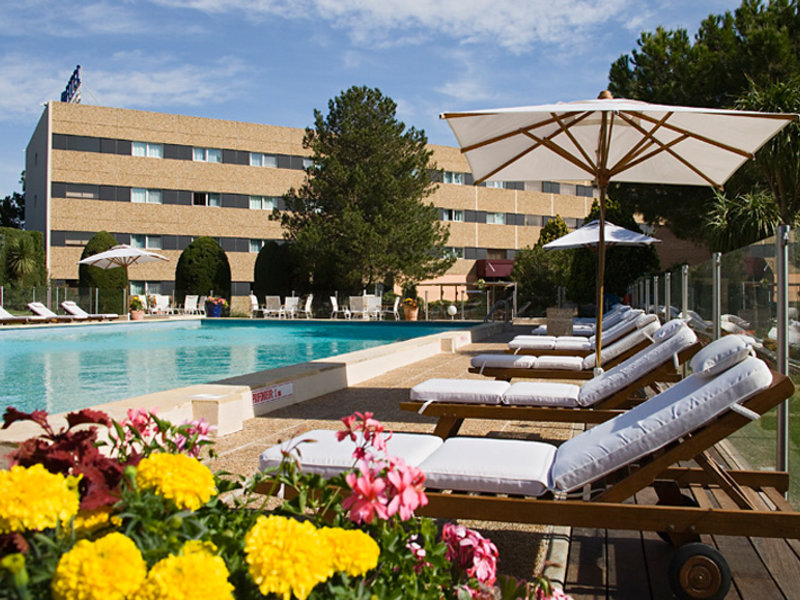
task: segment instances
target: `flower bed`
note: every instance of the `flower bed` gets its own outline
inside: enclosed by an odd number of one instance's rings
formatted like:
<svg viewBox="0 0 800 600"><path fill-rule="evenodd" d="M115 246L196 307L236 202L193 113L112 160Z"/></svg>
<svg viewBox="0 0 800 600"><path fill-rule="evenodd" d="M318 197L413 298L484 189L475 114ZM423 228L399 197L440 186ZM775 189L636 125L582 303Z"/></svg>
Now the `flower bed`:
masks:
<svg viewBox="0 0 800 600"><path fill-rule="evenodd" d="M40 424L44 433L21 444L12 455L12 467L0 474L0 598L108 599L349 598L567 598L542 576L529 583L496 574L497 550L490 540L462 526L448 523L440 531L433 520L415 516L415 511L426 504L424 472L385 453L387 432L369 413L346 416L338 439L364 440L354 453L352 470L327 480L301 471L288 450L277 470L247 478L212 472L197 458L206 451L214 455L204 421L174 425L147 411L130 411L126 420L118 424L103 413L89 409L67 415L67 426L58 432L48 424L43 410L28 414L8 408L3 428L18 420L30 420ZM267 499L254 491L263 484L294 488L296 495L267 511ZM106 428L110 442L101 453L100 428Z"/></svg>

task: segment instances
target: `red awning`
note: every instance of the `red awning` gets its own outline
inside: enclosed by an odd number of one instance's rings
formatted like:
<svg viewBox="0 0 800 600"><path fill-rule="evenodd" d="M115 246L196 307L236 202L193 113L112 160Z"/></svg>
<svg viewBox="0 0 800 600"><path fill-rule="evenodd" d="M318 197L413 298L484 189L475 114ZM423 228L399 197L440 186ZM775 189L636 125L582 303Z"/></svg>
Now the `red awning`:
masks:
<svg viewBox="0 0 800 600"><path fill-rule="evenodd" d="M513 259L482 259L477 261L477 269L478 277L486 279L489 278L505 278L509 276L511 272L514 263Z"/></svg>

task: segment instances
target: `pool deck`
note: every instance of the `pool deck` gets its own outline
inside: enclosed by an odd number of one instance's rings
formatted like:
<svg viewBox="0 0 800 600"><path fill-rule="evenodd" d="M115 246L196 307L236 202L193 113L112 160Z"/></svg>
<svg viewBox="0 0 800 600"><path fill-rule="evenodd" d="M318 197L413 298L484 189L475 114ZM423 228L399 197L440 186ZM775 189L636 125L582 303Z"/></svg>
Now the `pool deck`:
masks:
<svg viewBox="0 0 800 600"><path fill-rule="evenodd" d="M500 553L499 572L527 578L544 565L546 559L560 564L546 571L554 580L564 583L566 591L577 600L600 599L664 599L673 597L666 580L666 569L673 550L654 534L635 531L533 526L508 523L464 522L467 526L476 527L497 543ZM242 431L219 439L216 446L219 456L211 466L247 475L256 471L259 453L266 447L304 431L316 428L339 428L339 418L355 411L372 411L378 419L395 431L432 433L435 419L399 410L399 402L407 399L411 386L431 377L482 378L467 371L470 357L482 352L503 351L512 335L529 331L531 325L517 325L481 341L464 346L454 353L445 353L390 371L347 388L246 421ZM733 584L727 599L762 600L766 598L800 598L800 542L796 540L775 540L708 535L704 540L723 552L733 571ZM485 421L465 420L461 432L466 435L513 437L559 443L581 430L570 425L526 423L510 421Z"/></svg>

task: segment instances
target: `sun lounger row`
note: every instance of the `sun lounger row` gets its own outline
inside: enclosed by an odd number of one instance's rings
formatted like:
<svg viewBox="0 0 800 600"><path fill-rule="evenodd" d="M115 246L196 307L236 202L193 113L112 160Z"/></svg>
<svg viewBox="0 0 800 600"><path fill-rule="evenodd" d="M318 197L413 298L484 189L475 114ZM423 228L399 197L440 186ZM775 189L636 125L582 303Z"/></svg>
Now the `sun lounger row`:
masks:
<svg viewBox="0 0 800 600"><path fill-rule="evenodd" d="M772 372L764 362L750 355L750 348L733 350L726 338L714 342L696 354L692 362L695 372L669 389L557 446L543 442L512 439L455 437L445 440L429 434L394 433L389 439L387 452L420 468L425 475L429 504L419 512L432 516L661 532L675 545L698 541L701 534L738 535L781 538L800 534L800 514L792 510L781 494L789 486L787 473L724 471L706 453L713 445L791 396L794 387L788 377ZM327 477L353 467L353 441L338 442L334 431L316 430L265 450L260 457L261 470L273 469L282 461L285 451L296 455L304 470ZM714 559L703 562L703 569L725 573L728 569L723 556L713 548L687 546L677 553L672 584L679 588L692 578L697 561L689 560L699 554ZM713 485L728 501L698 506L676 505L670 499L680 497L680 487ZM659 505L632 502L633 496L654 483ZM777 510L764 509L745 488L756 489L769 498ZM723 597L731 581L724 576L714 582L713 597ZM699 467L677 466L693 459ZM298 444L303 438L317 440L311 444Z"/></svg>
<svg viewBox="0 0 800 600"><path fill-rule="evenodd" d="M602 326L604 331L617 323L631 307L627 305L617 304L610 310L603 315L603 322ZM588 319L576 318L573 321L572 335L587 337L595 333L595 318ZM546 325L540 325L531 332L535 335L547 335L547 329Z"/></svg>
<svg viewBox="0 0 800 600"><path fill-rule="evenodd" d="M517 335L508 343L509 351L518 354L538 355L542 354L555 355L589 355L595 348L595 334L588 337L578 336ZM627 311L624 317L614 325L603 332L601 339L601 347L604 348L619 340L636 329L642 329L653 323L658 323L658 316L651 314L646 314L639 309Z"/></svg>
<svg viewBox="0 0 800 600"><path fill-rule="evenodd" d="M62 301L61 306L69 314L63 315L59 315L50 310L42 302L31 302L27 304L27 308L34 314L17 316L10 313L2 307L0 307L0 323L5 324L21 324L57 322L68 322L92 320L110 320L117 319L119 315L110 313L96 314L90 314L85 312L74 301Z"/></svg>
<svg viewBox="0 0 800 600"><path fill-rule="evenodd" d="M435 433L445 438L456 434L465 418L598 423L613 417L624 407L629 405L631 395L640 388L651 386L657 382L669 382L678 380L678 368L700 350L700 345L693 330L680 320L674 320L661 327L650 344L614 367L578 386L574 384L547 382L516 382L463 379L431 379L414 386L410 392L410 400L400 404L400 408L439 418ZM749 346L744 338L732 337L720 343L730 345L732 351L746 352Z"/></svg>

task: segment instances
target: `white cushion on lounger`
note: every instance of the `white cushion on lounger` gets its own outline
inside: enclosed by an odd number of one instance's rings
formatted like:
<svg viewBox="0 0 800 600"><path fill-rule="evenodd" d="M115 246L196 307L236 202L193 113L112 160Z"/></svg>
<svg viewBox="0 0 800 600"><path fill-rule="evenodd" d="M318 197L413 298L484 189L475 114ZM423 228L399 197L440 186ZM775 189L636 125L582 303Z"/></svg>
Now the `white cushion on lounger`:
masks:
<svg viewBox="0 0 800 600"><path fill-rule="evenodd" d="M594 325L577 324L573 324L572 333L575 336L591 336L594 332L595 328Z"/></svg>
<svg viewBox="0 0 800 600"><path fill-rule="evenodd" d="M611 396L642 376L649 371L672 359L671 357L689 347L697 341L696 333L687 325L681 322L681 328L671 329L672 336L659 342L651 344L626 360L583 384L578 399L578 404L582 406L590 406Z"/></svg>
<svg viewBox="0 0 800 600"><path fill-rule="evenodd" d="M442 446L419 466L426 476L426 487L431 488L494 493L522 494L533 496L541 495L548 487L548 475L555 451L555 446L546 443L520 440L456 437L446 440Z"/></svg>
<svg viewBox="0 0 800 600"><path fill-rule="evenodd" d="M267 449L259 457L260 469L264 470L279 465L282 459L282 450L297 446L297 441L306 439L315 440L315 442L301 443L299 447L303 469L312 473L318 473L327 479L354 466L353 451L357 445L348 438L340 442L336 438L336 430L312 430L285 442ZM394 433L387 442L387 452L391 455L403 458L407 464L417 466L427 457L442 445L442 440L438 436L425 434Z"/></svg>
<svg viewBox="0 0 800 600"><path fill-rule="evenodd" d="M706 376L712 376L724 370L740 361L752 352L750 342L745 338L736 334L724 336L697 352L690 362L690 367L694 373Z"/></svg>
<svg viewBox="0 0 800 600"><path fill-rule="evenodd" d="M532 330L532 334L535 335L546 335L547 333L547 329L546 325L540 325L538 326Z"/></svg>
<svg viewBox="0 0 800 600"><path fill-rule="evenodd" d="M713 378L692 375L655 397L610 420L600 424L561 445L557 451L551 474L551 485L555 490L570 491L658 449L716 417L734 403L743 401L770 385L772 376L766 364L757 358L750 357Z"/></svg>
<svg viewBox="0 0 800 600"><path fill-rule="evenodd" d="M547 369L579 371L582 369L583 359L577 356L548 356L550 355L538 357L534 366L534 370Z"/></svg>
<svg viewBox="0 0 800 600"><path fill-rule="evenodd" d="M510 386L503 396L502 404L521 406L542 406L573 407L577 406L578 397L581 389L578 385L560 383L544 382L518 382Z"/></svg>
<svg viewBox="0 0 800 600"><path fill-rule="evenodd" d="M656 319L640 328L636 329L616 342L608 346L603 347L601 355L602 360L606 362L620 356L645 340L652 340L652 336L660 327L658 320ZM596 363L596 358L594 352L583 359L583 369L593 369Z"/></svg>
<svg viewBox="0 0 800 600"><path fill-rule="evenodd" d="M644 311L637 309L626 312L618 323L608 328L604 328L602 339L603 344L610 344L628 333L638 326L640 322L640 317L644 317ZM595 335L591 335L589 340L593 345L595 342ZM643 326L647 321L641 321ZM652 318L657 318L654 314Z"/></svg>
<svg viewBox="0 0 800 600"><path fill-rule="evenodd" d="M585 338L577 338L573 336L569 336L568 339L564 339L560 338L555 341L553 349L561 351L591 351L593 347L591 343Z"/></svg>
<svg viewBox="0 0 800 600"><path fill-rule="evenodd" d="M555 349L557 341L555 337L551 336L517 336L508 342L509 349L516 350L522 349L529 350L541 350L543 351Z"/></svg>
<svg viewBox="0 0 800 600"><path fill-rule="evenodd" d="M464 403L493 404L500 404L504 394L512 384L504 381L466 379L455 379L433 378L420 383L410 389L410 400Z"/></svg>
<svg viewBox="0 0 800 600"><path fill-rule="evenodd" d="M471 359L471 366L479 368L488 367L492 368L496 367L501 368L532 368L538 358L528 355L501 354L497 353L493 354L488 353L477 355Z"/></svg>

